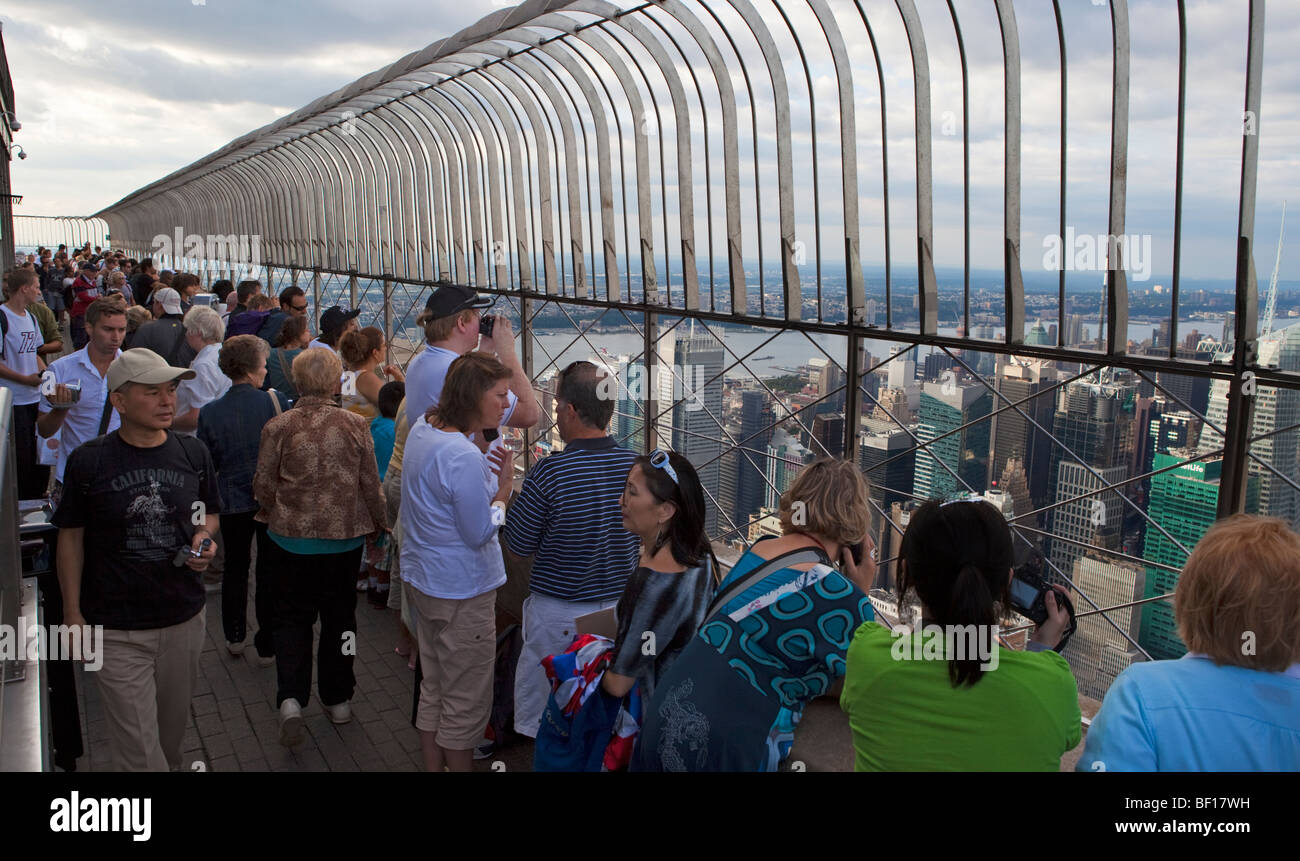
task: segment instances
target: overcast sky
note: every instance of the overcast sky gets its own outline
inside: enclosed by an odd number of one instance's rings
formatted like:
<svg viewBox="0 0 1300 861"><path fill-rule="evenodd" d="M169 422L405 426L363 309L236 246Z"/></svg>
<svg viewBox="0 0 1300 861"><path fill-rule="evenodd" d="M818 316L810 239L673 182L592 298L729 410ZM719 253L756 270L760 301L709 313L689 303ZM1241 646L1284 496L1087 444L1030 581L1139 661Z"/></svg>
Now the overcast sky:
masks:
<svg viewBox="0 0 1300 861"><path fill-rule="evenodd" d="M152 0L107 4L85 0L7 0L0 14L22 129L15 137L30 157L12 164L14 192L24 198L15 215L86 215L332 90L468 25L497 8L502 0L368 0L364 2L275 0ZM1232 277L1239 183L1247 0L1189 0L1189 85L1183 264L1185 277ZM1133 77L1129 173L1128 230L1155 236L1156 273L1167 272L1173 207L1173 140L1177 34L1173 0L1131 0ZM1294 226L1284 251L1282 278L1300 278L1300 101L1300 2L1269 4L1264 73L1256 263L1262 282L1271 272L1282 199L1290 198ZM1065 5L1070 77L1070 221L1081 232L1104 231L1109 130L1110 21L1107 10L1087 0L1068 0ZM1057 45L1049 2L1016 2L1024 65L1023 262L1027 270L1038 265L1044 235L1056 232ZM975 266L1001 267L1001 46L992 3L959 0L971 83L972 197ZM960 116L960 66L945 2L916 0L925 28L933 81L936 263L961 265L961 133L944 135L945 110ZM885 63L890 120L891 219L896 267L914 259L914 172L911 162L911 69L893 0L866 0ZM879 177L879 128L874 65L866 40L846 29L859 99L859 155L863 177ZM818 162L838 138L822 131L835 122L833 77L813 58L819 134ZM880 263L878 189L863 186L863 261ZM822 202L838 213L836 171L821 171ZM799 24L800 2L782 2ZM839 15L848 0L829 0ZM810 235L808 223L800 221L799 236Z"/></svg>

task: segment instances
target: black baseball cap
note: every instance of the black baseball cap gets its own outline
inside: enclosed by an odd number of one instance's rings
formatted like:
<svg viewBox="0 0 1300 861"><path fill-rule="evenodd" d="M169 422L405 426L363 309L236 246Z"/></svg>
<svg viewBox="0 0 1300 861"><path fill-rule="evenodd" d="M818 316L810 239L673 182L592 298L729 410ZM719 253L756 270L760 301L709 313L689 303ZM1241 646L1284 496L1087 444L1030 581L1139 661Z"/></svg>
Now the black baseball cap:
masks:
<svg viewBox="0 0 1300 861"><path fill-rule="evenodd" d="M340 306L334 305L327 309L320 316L320 326L321 334L327 336L341 332L348 321L355 318L361 313L361 309L345 310Z"/></svg>
<svg viewBox="0 0 1300 861"><path fill-rule="evenodd" d="M436 283L436 288L430 295L426 302L426 310L431 312L433 319L445 318L466 309L479 309L491 306L493 302L492 298L480 296L469 286L442 281Z"/></svg>

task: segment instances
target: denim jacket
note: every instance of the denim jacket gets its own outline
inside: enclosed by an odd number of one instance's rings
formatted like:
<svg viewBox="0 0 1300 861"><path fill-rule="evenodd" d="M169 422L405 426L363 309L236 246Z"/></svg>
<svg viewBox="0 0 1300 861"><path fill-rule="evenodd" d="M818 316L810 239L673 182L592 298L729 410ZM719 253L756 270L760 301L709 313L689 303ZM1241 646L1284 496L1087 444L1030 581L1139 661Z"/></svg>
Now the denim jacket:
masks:
<svg viewBox="0 0 1300 861"><path fill-rule="evenodd" d="M200 409L197 436L209 448L217 473L218 488L225 503L224 513L239 513L258 510L252 490L263 426L276 415L270 393L256 389L251 384L241 383L233 386L221 397ZM287 399L277 391L282 411L289 408Z"/></svg>

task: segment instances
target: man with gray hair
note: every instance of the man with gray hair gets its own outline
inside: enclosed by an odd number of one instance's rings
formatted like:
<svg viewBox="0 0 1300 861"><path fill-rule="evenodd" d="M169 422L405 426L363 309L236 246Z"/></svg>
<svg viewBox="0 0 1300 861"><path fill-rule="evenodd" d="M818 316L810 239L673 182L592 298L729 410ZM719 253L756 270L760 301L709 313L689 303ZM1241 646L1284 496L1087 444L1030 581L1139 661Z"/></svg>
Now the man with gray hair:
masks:
<svg viewBox="0 0 1300 861"><path fill-rule="evenodd" d="M186 342L196 355L189 368L196 373L195 378L182 383L177 391L177 406L171 430L193 436L197 430L200 408L225 394L231 385L230 379L219 368L218 357L226 328L218 312L208 306L196 306L188 311L183 320Z"/></svg>

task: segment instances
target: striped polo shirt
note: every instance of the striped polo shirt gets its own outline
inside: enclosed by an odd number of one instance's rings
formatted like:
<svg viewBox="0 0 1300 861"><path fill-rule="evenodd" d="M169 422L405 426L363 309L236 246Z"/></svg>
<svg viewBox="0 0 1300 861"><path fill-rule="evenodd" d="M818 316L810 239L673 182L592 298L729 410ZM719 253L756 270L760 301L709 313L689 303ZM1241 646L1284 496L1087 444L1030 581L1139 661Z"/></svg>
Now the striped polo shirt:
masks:
<svg viewBox="0 0 1300 861"><path fill-rule="evenodd" d="M534 556L530 586L532 592L568 601L595 601L619 598L639 556L639 538L623 527L619 500L636 453L617 446L613 437L569 441L561 452L549 456L537 463L524 481L521 491L510 507L502 536L511 551L519 556Z"/></svg>

